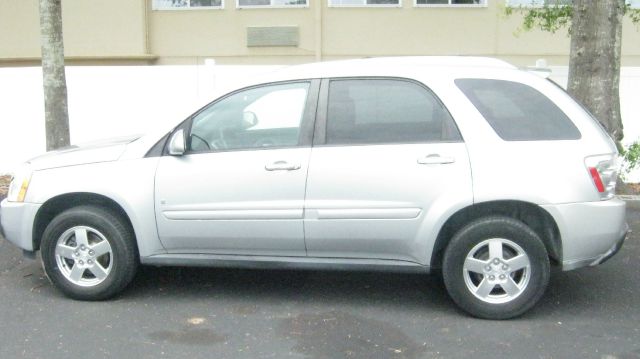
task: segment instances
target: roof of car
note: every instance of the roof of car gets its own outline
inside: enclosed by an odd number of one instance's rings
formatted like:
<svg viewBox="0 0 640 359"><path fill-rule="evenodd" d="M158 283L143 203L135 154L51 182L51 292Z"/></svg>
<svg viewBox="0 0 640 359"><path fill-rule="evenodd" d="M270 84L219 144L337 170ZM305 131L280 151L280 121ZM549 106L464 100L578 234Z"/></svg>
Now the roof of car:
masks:
<svg viewBox="0 0 640 359"><path fill-rule="evenodd" d="M370 66L410 66L453 67L451 66L473 67L516 68L512 65L502 60L486 57L462 56L403 56L401 57L378 57L335 61L321 62L295 66L302 68L306 66L312 67L317 67L321 69L330 69L333 67L349 67Z"/></svg>
<svg viewBox="0 0 640 359"><path fill-rule="evenodd" d="M249 80L242 87L254 84L302 79L337 77L379 76L400 77L412 77L421 73L427 73L431 75L442 75L465 72L517 70L516 67L502 60L485 57L463 56L405 56L403 57L385 57L343 60L310 63L285 67Z"/></svg>

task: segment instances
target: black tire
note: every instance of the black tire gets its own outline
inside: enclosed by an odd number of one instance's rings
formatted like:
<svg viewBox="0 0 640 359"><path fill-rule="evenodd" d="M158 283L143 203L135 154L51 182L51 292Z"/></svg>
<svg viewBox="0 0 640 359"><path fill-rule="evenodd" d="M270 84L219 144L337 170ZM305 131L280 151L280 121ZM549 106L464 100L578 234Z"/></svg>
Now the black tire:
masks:
<svg viewBox="0 0 640 359"><path fill-rule="evenodd" d="M41 245L41 254L43 266L46 274L52 283L67 296L74 299L94 301L108 299L121 292L130 283L134 276L138 265L138 257L134 235L126 220L112 210L92 205L85 205L72 208L61 213L54 218L46 228L43 234ZM84 286L74 283L63 274L56 258L56 248L58 241L64 233L71 229L79 226L86 227L99 232L109 244L111 251L100 259L110 263L110 270L104 279L94 279L100 283ZM92 276L91 271L83 271L82 276ZM75 267L77 261L69 259L65 263L72 263Z"/></svg>
<svg viewBox="0 0 640 359"><path fill-rule="evenodd" d="M540 299L544 293L548 284L550 275L550 264L547 251L539 236L525 224L513 218L497 216L482 218L472 222L456 233L445 250L443 262L443 274L445 285L449 294L456 304L465 311L475 317L486 319L507 319L519 316L533 307ZM468 254L472 252L477 253L475 249L481 248L487 240L496 238L506 241L503 248L512 249L514 242L529 258L529 267L521 271L500 275L500 279L505 276L508 281L510 277L522 282L522 287L518 295L510 295L502 285L497 285L490 290L486 300L481 299L474 294L465 280L465 274L464 264ZM480 288L482 281L490 279L490 275L495 273L494 268L500 269L509 268L501 266L508 260L494 267L487 249L486 255L489 262L487 266L482 266L487 272L481 275L471 270L466 278L473 285L472 277L479 283L476 288ZM496 301L505 300L500 303L488 302L492 300ZM494 274L491 278L498 278ZM505 299L500 299L501 294Z"/></svg>

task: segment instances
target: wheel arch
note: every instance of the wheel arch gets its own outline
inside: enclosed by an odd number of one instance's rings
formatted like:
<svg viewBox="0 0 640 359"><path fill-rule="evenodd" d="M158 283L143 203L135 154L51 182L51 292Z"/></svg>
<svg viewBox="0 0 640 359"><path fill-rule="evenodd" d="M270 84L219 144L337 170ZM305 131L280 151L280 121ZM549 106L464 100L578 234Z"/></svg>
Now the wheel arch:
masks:
<svg viewBox="0 0 640 359"><path fill-rule="evenodd" d="M498 215L516 219L524 223L532 229L540 238L544 244L549 256L554 264L562 263L562 247L561 236L557 224L552 216L546 210L535 204L529 202L513 200L500 200L473 204L459 210L447 219L438 233L432 253L430 263L431 268L438 269L442 267L442 263L444 251L454 234L459 230L469 223L482 217Z"/></svg>
<svg viewBox="0 0 640 359"><path fill-rule="evenodd" d="M59 214L68 209L81 205L94 205L109 209L116 213L125 220L135 238L135 231L133 225L129 216L123 207L116 201L106 196L94 193L84 192L78 192L63 194L50 198L41 206L36 215L33 227L32 238L34 251L39 250L43 233L50 222Z"/></svg>

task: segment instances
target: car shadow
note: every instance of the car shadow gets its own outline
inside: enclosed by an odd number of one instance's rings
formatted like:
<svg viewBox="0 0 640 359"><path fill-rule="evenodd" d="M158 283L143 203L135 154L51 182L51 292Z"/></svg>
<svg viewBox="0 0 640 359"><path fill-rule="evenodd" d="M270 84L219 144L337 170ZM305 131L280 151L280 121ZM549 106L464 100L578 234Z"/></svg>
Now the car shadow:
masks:
<svg viewBox="0 0 640 359"><path fill-rule="evenodd" d="M167 267L142 266L128 289L115 299L121 302L148 300L157 297L180 300L222 299L226 302L236 302L241 307L243 303L294 304L376 307L382 308L395 307L407 312L432 312L436 315L464 315L448 296L445 287L437 276L429 275L377 272L360 272L301 270L259 270L215 268ZM537 306L524 315L522 319L542 319L562 316L607 315L611 313L622 315L638 313L637 299L640 294L640 278L632 268L640 267L637 241L634 237L627 242L619 254L603 265L566 272L554 268L547 291ZM63 297L61 293L53 288L44 275L39 260L34 261L23 258L18 250L0 239L1 256L0 276L26 293L31 292L35 295Z"/></svg>
<svg viewBox="0 0 640 359"><path fill-rule="evenodd" d="M370 305L396 303L411 309L427 307L432 309L451 311L452 306L443 284L436 276L379 272L357 272L305 270L265 270L177 267L153 267L143 266L122 298L141 298L160 295L168 297L177 296L184 298L212 297L230 299L244 299L251 298L256 301L279 303L288 302L298 303L310 302L372 306Z"/></svg>
<svg viewBox="0 0 640 359"><path fill-rule="evenodd" d="M435 275L429 275L377 272L357 272L304 270L263 270L175 267L154 267L142 266L132 285L120 298L134 300L159 296L170 298L175 297L186 299L210 298L271 303L301 303L356 306L378 306L382 308L392 305L396 305L409 312L417 310L433 311L446 315L462 313L449 297L440 278ZM536 319L555 318L559 315L591 315L606 308L606 313L623 313L636 310L636 299L640 294L640 281L632 271L625 270L630 261L637 261L630 252L613 258L610 262L593 268L585 268L564 273L558 268L554 268L548 288L540 303L521 318Z"/></svg>

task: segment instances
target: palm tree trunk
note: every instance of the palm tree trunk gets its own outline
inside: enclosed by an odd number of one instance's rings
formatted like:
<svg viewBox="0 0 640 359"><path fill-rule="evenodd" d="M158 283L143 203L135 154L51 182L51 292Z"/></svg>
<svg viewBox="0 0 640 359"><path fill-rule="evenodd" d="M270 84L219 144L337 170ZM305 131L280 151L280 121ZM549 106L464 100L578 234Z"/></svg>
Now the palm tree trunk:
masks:
<svg viewBox="0 0 640 359"><path fill-rule="evenodd" d="M67 92L64 61L64 52L62 28L61 0L39 0L40 17L42 65L45 111L46 147L47 151L70 145L69 125L67 101Z"/></svg>
<svg viewBox="0 0 640 359"><path fill-rule="evenodd" d="M598 120L602 123L614 140L619 141L623 138L623 126L621 120L619 90L622 25L622 20L624 13L624 0L573 0L573 12L568 87L568 92L589 109Z"/></svg>

